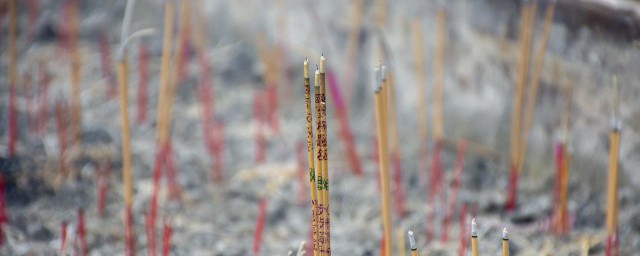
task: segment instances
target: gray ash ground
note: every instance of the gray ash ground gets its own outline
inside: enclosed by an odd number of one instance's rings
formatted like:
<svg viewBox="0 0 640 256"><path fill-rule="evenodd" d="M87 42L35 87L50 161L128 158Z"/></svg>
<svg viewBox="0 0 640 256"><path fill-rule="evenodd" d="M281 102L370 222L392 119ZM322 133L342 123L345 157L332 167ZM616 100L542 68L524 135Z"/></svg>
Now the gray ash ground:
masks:
<svg viewBox="0 0 640 256"><path fill-rule="evenodd" d="M559 18L554 22L525 171L521 175L518 212L506 215L502 209L506 197L511 106L517 59L517 5L512 1L455 1L447 4L449 19L445 89L446 137L454 142L463 137L499 152L496 158L468 151L459 202L476 206L481 255L499 253L502 227L509 229L512 252L517 255L579 255L586 239L593 255L603 254L606 176L609 117L609 74L617 74L621 85L621 116L624 128L621 148L620 229L620 254L629 256L640 249L640 179L636 170L640 148L640 106L635 100L640 92L640 78L634 68L640 66L640 54L630 41L585 25L575 24ZM344 59L351 6L335 2L317 2L311 7L323 23L314 23L307 1L288 1L284 9L261 1L206 1L204 10L210 17L208 57L213 61L216 118L225 122L225 181L214 185L209 179L210 160L204 146L195 86L200 76L196 60L189 67L189 77L181 83L175 100L172 142L179 172L178 179L185 192L183 202L168 201L162 196L161 218L167 218L174 228L171 255L251 255L260 198L268 199L268 212L261 255L285 255L309 237L310 206L306 194L307 184L300 184L295 151L297 143L305 140L302 76L302 61L307 53L314 64L323 51L330 65L342 78L347 70ZM26 129L26 96L18 90L20 141L17 159L3 159L2 173L7 177L8 223L4 226L5 242L0 248L1 255L56 255L60 245L61 221L76 226L77 208L85 208L90 255L123 255L124 248L119 102L106 96L108 83L101 77L97 31L109 30L114 53L125 1L82 1L82 75L83 147L71 148L67 162L74 170L68 179L59 178L58 149L53 109L49 110L48 131L41 139L30 135ZM349 168L330 97L328 105L332 216L332 247L334 255L378 255L382 233L379 195L376 184L377 166L373 158L375 134L370 79L377 33L367 24L360 31L359 85L351 102L350 119L365 172L362 177L354 176ZM400 139L409 214L403 221L394 216L394 231L413 229L423 255L456 255L461 237L458 212L454 217L448 242L426 238L428 203L428 193L423 180L431 160L419 158L418 149L423 142L433 148L433 142L415 141L415 71L410 20L422 17L425 27L427 78L433 77L432 59L435 33L434 3L411 1L390 5L390 21L384 32L393 54L393 67L396 72ZM281 32L275 25L278 15L285 12L289 52L283 63L285 78L279 90L280 132L267 131L267 162L254 164L256 124L253 118L253 96L264 87L264 65L257 56L256 31L260 31L275 46ZM134 212L138 254L148 253L143 221L150 200L155 149L155 117L161 43L159 34L150 40L152 50L149 113L150 121L132 126L133 171L135 186ZM552 144L558 134L563 95L561 88L569 78L575 90L572 108L571 140L574 156L569 187L573 231L567 236L553 236L543 229L551 210L554 173ZM56 1L42 1L47 10L41 19L42 37L30 43L21 35L19 69L21 73L35 66L42 57L53 75L49 99L70 98L69 60L56 57L56 45L46 38L56 32L48 25L59 5ZM162 8L158 1L139 0L132 30L147 27L160 28ZM112 162L106 217L97 215L96 161ZM7 145L8 98L0 98L0 145ZM446 193L450 193L456 147L445 147ZM136 110L137 70L132 68L130 94L131 118ZM443 199L436 206L438 235L442 232ZM372 23L375 9L367 4L364 15L365 24ZM1 67L7 66L6 41L2 41ZM321 25L329 36L320 42L315 31ZM8 81L2 80L0 92L8 97ZM427 92L433 90L428 79ZM0 73L6 78L6 67Z"/></svg>

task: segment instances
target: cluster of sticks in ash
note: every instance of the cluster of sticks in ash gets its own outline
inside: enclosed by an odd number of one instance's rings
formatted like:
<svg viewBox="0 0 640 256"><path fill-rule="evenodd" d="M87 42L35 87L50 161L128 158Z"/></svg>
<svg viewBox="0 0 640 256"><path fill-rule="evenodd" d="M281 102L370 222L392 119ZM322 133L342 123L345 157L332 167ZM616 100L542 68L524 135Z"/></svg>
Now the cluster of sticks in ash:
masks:
<svg viewBox="0 0 640 256"><path fill-rule="evenodd" d="M309 169L309 180L312 214L313 251L314 255L331 255L330 218L329 173L328 170L328 151L326 117L325 76L325 58L322 54L320 58L320 65L316 65L316 69L314 79L314 86L315 104L312 108L309 65L308 58L304 62L304 79L306 111L307 139L307 145ZM313 114L313 108L315 112L316 125L315 129L316 135L314 139Z"/></svg>

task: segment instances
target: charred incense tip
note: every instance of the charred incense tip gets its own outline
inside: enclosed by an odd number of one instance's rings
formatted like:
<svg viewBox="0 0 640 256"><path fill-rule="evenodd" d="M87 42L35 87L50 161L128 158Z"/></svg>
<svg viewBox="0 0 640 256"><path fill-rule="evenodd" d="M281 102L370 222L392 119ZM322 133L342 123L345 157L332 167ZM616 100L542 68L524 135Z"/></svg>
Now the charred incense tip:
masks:
<svg viewBox="0 0 640 256"><path fill-rule="evenodd" d="M475 218L473 218L471 222L471 236L473 237L477 237L477 224Z"/></svg>
<svg viewBox="0 0 640 256"><path fill-rule="evenodd" d="M411 230L409 230L408 233L409 241L410 245L410 249L413 251L417 250L416 242L415 241L414 232Z"/></svg>
<svg viewBox="0 0 640 256"><path fill-rule="evenodd" d="M504 228L502 234L502 239L504 240L508 240L508 233L507 228Z"/></svg>
<svg viewBox="0 0 640 256"><path fill-rule="evenodd" d="M325 73L325 62L326 60L323 54L321 54L320 61L320 73Z"/></svg>

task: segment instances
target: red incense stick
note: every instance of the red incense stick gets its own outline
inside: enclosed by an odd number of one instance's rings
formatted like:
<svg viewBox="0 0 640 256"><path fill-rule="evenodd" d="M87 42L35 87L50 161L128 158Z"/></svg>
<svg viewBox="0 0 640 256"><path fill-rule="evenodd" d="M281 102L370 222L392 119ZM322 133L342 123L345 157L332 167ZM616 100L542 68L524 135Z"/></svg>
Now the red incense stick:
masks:
<svg viewBox="0 0 640 256"><path fill-rule="evenodd" d="M260 254L260 252L262 241L264 227L266 219L267 203L267 199L263 197L260 201L259 206L259 214L256 225L254 237L253 251L253 255L256 256Z"/></svg>
<svg viewBox="0 0 640 256"><path fill-rule="evenodd" d="M138 68L139 80L137 95L137 113L136 120L139 125L145 122L147 118L148 100L148 92L149 70L149 51L147 42L143 40L139 45L138 58Z"/></svg>
<svg viewBox="0 0 640 256"><path fill-rule="evenodd" d="M163 238L162 255L165 256L169 256L171 248L171 239L173 231L172 227L170 225L167 220L164 220Z"/></svg>

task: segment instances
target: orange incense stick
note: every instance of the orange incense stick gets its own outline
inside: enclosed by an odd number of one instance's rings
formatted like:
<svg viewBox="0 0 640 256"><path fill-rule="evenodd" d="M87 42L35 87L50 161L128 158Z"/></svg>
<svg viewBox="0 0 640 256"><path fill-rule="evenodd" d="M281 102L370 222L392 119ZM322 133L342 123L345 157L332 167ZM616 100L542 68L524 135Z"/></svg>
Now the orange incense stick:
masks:
<svg viewBox="0 0 640 256"><path fill-rule="evenodd" d="M376 89L374 96L375 111L376 116L378 140L379 161L380 169L380 179L382 190L382 207L384 238L384 248L385 256L391 256L392 242L392 233L391 213L390 184L388 142L386 116L386 92L385 87L386 80L384 77L384 66L378 73Z"/></svg>

